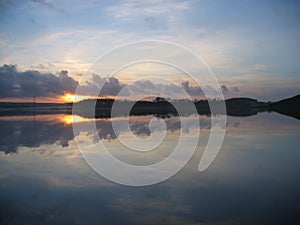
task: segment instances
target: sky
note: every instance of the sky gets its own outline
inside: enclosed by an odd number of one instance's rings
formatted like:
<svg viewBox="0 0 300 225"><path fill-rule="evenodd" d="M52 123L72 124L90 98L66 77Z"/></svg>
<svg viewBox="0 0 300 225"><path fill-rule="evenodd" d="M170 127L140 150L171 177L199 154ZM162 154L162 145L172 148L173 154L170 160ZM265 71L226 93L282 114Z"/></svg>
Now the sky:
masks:
<svg viewBox="0 0 300 225"><path fill-rule="evenodd" d="M265 101L269 100L273 101L299 94L300 80L300 25L300 1L246 1L195 0L185 1L137 0L113 1L35 0L0 0L0 101L12 101L27 100L33 96L42 101L63 101L66 94L73 94L76 88L87 73L89 78L84 84L90 88L100 88L102 82L107 82L102 95L113 96L130 82L131 91L126 90L128 95L133 95L134 91L149 90L171 92L181 88L193 95L203 95L203 91L193 85L188 76L177 68L148 62L126 68L113 75L116 78L105 79L112 75L108 70L112 66L111 62L99 64L99 58L112 50L130 43L148 40L157 40L182 46L200 57L206 66L208 65L222 88L225 98L234 97L250 97ZM187 57L175 51L161 52L168 58L175 58L177 63L187 65L189 61ZM201 71L196 72L197 62L190 62L189 68L194 68L193 75L203 83L203 87L209 89L210 84L203 80ZM133 54L130 48L122 56L113 58L113 64L120 65ZM169 83L162 84L145 78L152 75L168 79ZM141 53L140 57L145 60L146 51ZM146 91L147 94L155 94L150 91Z"/></svg>

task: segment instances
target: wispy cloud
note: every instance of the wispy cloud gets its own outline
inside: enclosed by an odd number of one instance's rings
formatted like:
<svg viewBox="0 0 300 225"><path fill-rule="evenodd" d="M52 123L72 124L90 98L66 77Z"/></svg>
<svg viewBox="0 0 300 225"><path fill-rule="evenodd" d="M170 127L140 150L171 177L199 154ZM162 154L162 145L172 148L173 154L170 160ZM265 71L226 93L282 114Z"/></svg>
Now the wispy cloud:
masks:
<svg viewBox="0 0 300 225"><path fill-rule="evenodd" d="M32 4L35 6L40 6L50 10L52 10L56 12L62 13L66 12L64 10L55 6L54 3L53 3L49 0L32 0Z"/></svg>
<svg viewBox="0 0 300 225"><path fill-rule="evenodd" d="M185 1L170 1L158 0L152 1L146 0L148 1L142 1L133 0L129 1L125 1L122 3L107 7L106 10L108 14L116 18L124 20L130 20L140 16L148 18L150 16L154 17L164 15L170 15L189 9L189 2Z"/></svg>

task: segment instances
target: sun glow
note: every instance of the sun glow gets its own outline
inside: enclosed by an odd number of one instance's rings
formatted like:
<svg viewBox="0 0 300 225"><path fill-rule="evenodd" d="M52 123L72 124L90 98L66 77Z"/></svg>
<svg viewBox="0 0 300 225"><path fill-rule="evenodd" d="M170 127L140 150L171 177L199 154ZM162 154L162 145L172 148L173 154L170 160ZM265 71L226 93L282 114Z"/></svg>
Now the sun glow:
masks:
<svg viewBox="0 0 300 225"><path fill-rule="evenodd" d="M66 102L78 102L86 99L93 98L92 96L76 95L70 94L69 93L65 94L63 97L62 95L62 100Z"/></svg>
<svg viewBox="0 0 300 225"><path fill-rule="evenodd" d="M91 121L91 119L80 117L82 116L74 115L64 115L61 119L62 122L66 124L70 124L84 122Z"/></svg>

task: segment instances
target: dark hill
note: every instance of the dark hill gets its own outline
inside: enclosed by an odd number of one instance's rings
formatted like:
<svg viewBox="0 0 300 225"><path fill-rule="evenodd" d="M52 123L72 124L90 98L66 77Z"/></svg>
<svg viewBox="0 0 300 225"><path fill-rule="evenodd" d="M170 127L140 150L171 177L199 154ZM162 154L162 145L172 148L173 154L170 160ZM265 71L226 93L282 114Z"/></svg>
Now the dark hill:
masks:
<svg viewBox="0 0 300 225"><path fill-rule="evenodd" d="M300 95L299 95L286 99L273 103L270 104L270 109L271 111L275 111L282 114L290 116L295 118L300 119L300 107L299 109L300 103Z"/></svg>

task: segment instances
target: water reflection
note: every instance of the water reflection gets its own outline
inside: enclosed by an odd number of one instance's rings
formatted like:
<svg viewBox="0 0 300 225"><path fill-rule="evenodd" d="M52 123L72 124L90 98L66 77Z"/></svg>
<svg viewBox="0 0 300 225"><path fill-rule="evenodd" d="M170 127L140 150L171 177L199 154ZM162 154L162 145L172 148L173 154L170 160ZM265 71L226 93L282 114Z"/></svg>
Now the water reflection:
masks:
<svg viewBox="0 0 300 225"><path fill-rule="evenodd" d="M41 115L36 117L32 116L22 116L4 117L0 117L0 134L1 132L0 150L6 152L4 153L16 152L19 146L33 147L37 147L43 144L53 144L58 142L63 146L68 146L68 142L74 138L73 136L72 126L64 123L60 120L60 116L50 115Z"/></svg>
<svg viewBox="0 0 300 225"><path fill-rule="evenodd" d="M188 117L183 119L190 120L189 126L184 130L192 135L195 119L200 119L202 136L195 154L184 169L167 181L153 186L138 188L121 186L108 181L94 173L82 159L75 142L71 122L84 123L90 122L80 118L72 118L68 115L52 115L17 117L0 117L0 157L0 224L7 224L298 224L298 205L300 198L299 162L300 158L299 145L300 121L274 113L270 114L264 113L253 117L241 118L228 117L227 133L220 154L210 168L201 174L197 169L204 145L210 129L209 117ZM96 122L99 135L106 144L116 148L115 154L125 154L122 148L116 145L118 135L126 135L126 131L114 133L109 119L97 119ZM149 136L148 125L153 116L131 117L129 121L133 132L141 138ZM177 117L164 118L172 136L181 128ZM36 149L50 149L54 154L42 154ZM89 131L87 130L81 134L85 138L94 138L88 136ZM126 118L114 118L123 124ZM169 138L169 143L166 148L171 145L173 139Z"/></svg>
<svg viewBox="0 0 300 225"><path fill-rule="evenodd" d="M181 119L188 121L186 127L181 127L181 123L179 117L171 117L163 118L152 116L131 116L130 118L122 117L113 118L91 119L81 117L77 115L58 114L56 115L17 116L10 116L0 117L0 133L2 137L0 141L0 151L7 153L12 153L16 152L19 146L32 147L38 147L44 144L58 144L64 147L68 146L70 141L74 139L72 123L85 123L95 121L98 133L99 139L113 140L126 131L126 124L129 120L129 125L133 133L138 136L149 136L151 133L149 126L150 121L155 117L158 124L155 128L154 131L160 132L159 123L164 121L166 123L168 131L173 132L183 129L183 131L188 133L198 125L195 121L200 120L201 129L210 129L211 122L209 117L192 115ZM114 131L111 121L114 120L119 124L120 130ZM228 126L237 126L239 123L231 124L229 121ZM88 130L82 130L88 133L91 132Z"/></svg>

